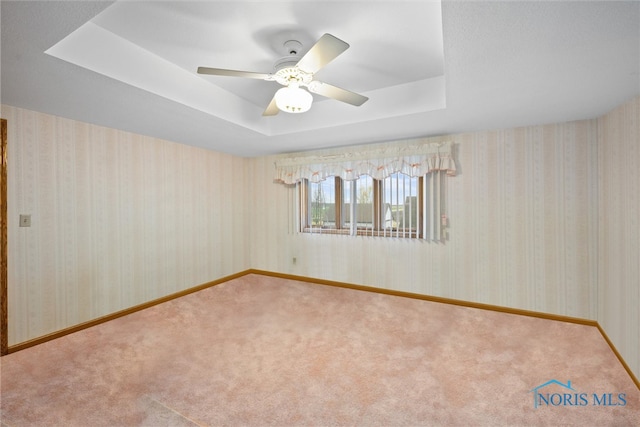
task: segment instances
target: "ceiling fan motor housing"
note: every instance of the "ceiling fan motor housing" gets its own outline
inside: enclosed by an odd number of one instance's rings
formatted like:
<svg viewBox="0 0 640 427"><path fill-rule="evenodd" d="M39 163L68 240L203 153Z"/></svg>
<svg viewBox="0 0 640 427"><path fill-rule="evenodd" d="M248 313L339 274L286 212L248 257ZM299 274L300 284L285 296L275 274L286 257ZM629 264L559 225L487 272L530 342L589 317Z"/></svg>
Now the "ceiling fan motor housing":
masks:
<svg viewBox="0 0 640 427"><path fill-rule="evenodd" d="M294 65L295 66L286 67L278 69L275 74L275 79L278 83L282 85L287 86L292 83L296 83L301 86L306 86L311 82L313 78L313 74L304 72Z"/></svg>
<svg viewBox="0 0 640 427"><path fill-rule="evenodd" d="M274 66L274 70L275 80L279 83L285 86L293 82L295 82L301 85L305 85L311 82L313 75L305 72L296 67L297 63L300 61L300 53L302 49L302 44L296 40L288 40L283 43L284 51L286 56L279 59Z"/></svg>
<svg viewBox="0 0 640 427"><path fill-rule="evenodd" d="M282 69L287 68L292 68L296 65L300 58L296 56L286 56L284 57L279 59L275 62L274 67L275 72L277 72Z"/></svg>

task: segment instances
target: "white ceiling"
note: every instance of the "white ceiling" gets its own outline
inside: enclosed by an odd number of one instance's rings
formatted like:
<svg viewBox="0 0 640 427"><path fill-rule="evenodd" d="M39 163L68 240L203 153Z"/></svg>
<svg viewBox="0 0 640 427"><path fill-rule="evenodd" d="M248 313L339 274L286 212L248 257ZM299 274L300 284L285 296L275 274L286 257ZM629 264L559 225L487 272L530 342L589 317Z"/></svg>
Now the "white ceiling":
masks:
<svg viewBox="0 0 640 427"><path fill-rule="evenodd" d="M509 2L413 1L167 1L145 2L1 1L1 103L242 156L252 156L392 140L594 118L640 93L640 2L516 1ZM281 44L288 39L300 40L306 50L324 33L331 33L352 46L315 75L320 80L369 96L369 101L359 108L315 95L312 110L299 116L283 113L268 118L261 115L279 85L275 82L229 77L197 75L196 68L202 66L270 73L276 60L284 55Z"/></svg>

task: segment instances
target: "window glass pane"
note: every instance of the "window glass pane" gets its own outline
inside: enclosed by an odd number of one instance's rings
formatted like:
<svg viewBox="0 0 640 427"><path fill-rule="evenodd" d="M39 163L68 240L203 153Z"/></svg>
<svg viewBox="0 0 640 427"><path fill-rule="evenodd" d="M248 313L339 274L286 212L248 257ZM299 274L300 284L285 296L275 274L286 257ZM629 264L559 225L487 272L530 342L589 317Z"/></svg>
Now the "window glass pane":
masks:
<svg viewBox="0 0 640 427"><path fill-rule="evenodd" d="M311 182L309 185L310 209L309 207L310 219L310 227L335 228L335 217L336 219L335 204L336 197L335 190L335 180L332 176L318 183Z"/></svg>
<svg viewBox="0 0 640 427"><path fill-rule="evenodd" d="M350 217L351 219L351 206L352 192L355 185L355 181L342 181L342 199L343 203L341 213L342 211L342 223L341 228L350 228L351 224Z"/></svg>
<svg viewBox="0 0 640 427"><path fill-rule="evenodd" d="M405 231L416 230L418 223L418 178L413 178L401 173L396 173L383 180L383 199L381 216L382 228L387 229Z"/></svg>
<svg viewBox="0 0 640 427"><path fill-rule="evenodd" d="M372 177L366 175L360 177L357 182L356 194L357 199L356 212L357 227L361 229L373 229L374 225L374 214L375 210L374 199L374 181Z"/></svg>
<svg viewBox="0 0 640 427"><path fill-rule="evenodd" d="M328 230L332 233L396 237L413 237L420 228L421 216L419 188L421 178L413 178L400 173L396 173L382 180L375 180L369 176L362 176L353 181L342 181L332 176L319 183L308 182L304 189L308 190L304 195L304 208L301 212L306 231L310 232Z"/></svg>
<svg viewBox="0 0 640 427"><path fill-rule="evenodd" d="M348 201L346 200L347 192L345 188L345 227L351 227L351 199L355 197L355 209L356 227L359 229L369 229L373 228L374 222L374 200L373 193L374 189L373 180L370 176L363 175L354 181L350 181Z"/></svg>

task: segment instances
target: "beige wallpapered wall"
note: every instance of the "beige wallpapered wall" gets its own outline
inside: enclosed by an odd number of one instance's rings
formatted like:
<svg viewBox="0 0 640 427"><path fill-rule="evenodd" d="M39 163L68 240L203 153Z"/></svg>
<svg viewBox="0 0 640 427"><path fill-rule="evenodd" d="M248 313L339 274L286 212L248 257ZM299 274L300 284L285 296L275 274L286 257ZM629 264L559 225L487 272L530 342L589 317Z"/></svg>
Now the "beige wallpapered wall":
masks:
<svg viewBox="0 0 640 427"><path fill-rule="evenodd" d="M9 293L9 346L219 278L249 268L244 245L244 220L237 210L243 203L245 178L244 159L16 108L2 106L2 117L8 119ZM31 228L18 228L19 214L31 214Z"/></svg>
<svg viewBox="0 0 640 427"><path fill-rule="evenodd" d="M449 240L444 244L404 239L294 234L292 209L294 191L274 182L273 157L244 159L5 106L1 116L9 120L9 231L10 345L249 268L262 269L596 320L600 322L637 375L640 371L638 326L638 275L640 236L637 190L640 186L638 149L640 97L602 118L569 123L455 135L431 141L452 140L456 145L458 176L447 181L446 212L450 219ZM19 213L32 214L32 228L17 228Z"/></svg>
<svg viewBox="0 0 640 427"><path fill-rule="evenodd" d="M637 378L640 378L640 96L620 107L599 120L600 141L598 155L600 168L599 197L600 219L599 226L598 269L598 321L634 372Z"/></svg>
<svg viewBox="0 0 640 427"><path fill-rule="evenodd" d="M293 190L270 183L273 173L272 158L253 159L252 173L254 210L269 212L268 222L257 219L253 233L264 245L277 238L279 250L270 252L252 251L252 267L399 290L585 318L595 319L597 308L596 276L597 204L596 194L597 180L597 121L590 120L577 122L493 132L480 132L444 137L455 144L458 175L447 180L445 209L450 221L449 240L444 244L415 240L319 235L297 235L286 231L292 229L285 207L293 195ZM258 231L269 228L265 234Z"/></svg>

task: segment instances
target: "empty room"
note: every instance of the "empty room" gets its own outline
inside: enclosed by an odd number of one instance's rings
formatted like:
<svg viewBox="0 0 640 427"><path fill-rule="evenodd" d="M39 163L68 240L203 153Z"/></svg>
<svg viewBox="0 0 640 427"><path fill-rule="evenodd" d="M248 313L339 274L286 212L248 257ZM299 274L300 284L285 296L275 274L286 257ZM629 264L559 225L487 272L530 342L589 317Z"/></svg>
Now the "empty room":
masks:
<svg viewBox="0 0 640 427"><path fill-rule="evenodd" d="M378 1L0 1L1 30L0 259L0 426L455 426L640 425L640 15L640 1L468 1L446 0Z"/></svg>

